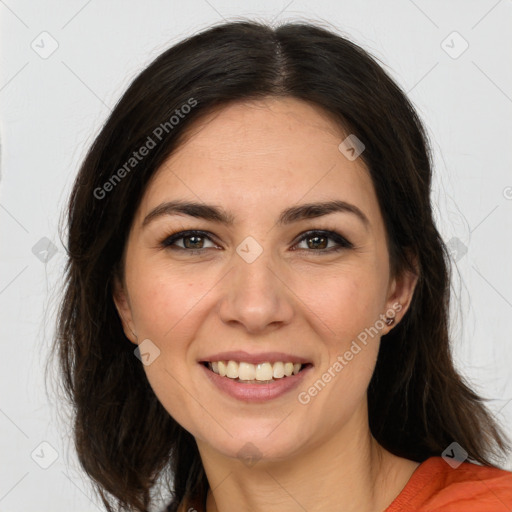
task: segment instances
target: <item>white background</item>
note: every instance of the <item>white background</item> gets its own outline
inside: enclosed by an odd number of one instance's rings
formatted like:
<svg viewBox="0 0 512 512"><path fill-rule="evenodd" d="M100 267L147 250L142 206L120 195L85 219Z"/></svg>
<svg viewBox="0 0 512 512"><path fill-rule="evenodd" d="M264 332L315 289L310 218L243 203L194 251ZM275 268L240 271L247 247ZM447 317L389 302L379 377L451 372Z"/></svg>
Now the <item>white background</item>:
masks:
<svg viewBox="0 0 512 512"><path fill-rule="evenodd" d="M108 113L133 78L165 48L213 23L245 16L267 21L314 20L328 23L378 57L410 97L428 127L435 154L435 182L433 196L441 236L453 247L458 270L453 279L454 315L452 325L456 365L480 394L491 399L489 406L512 437L512 170L512 66L512 4L510 0L449 1L403 0L383 1L245 1L223 0L159 1L44 1L0 0L2 49L0 69L1 135L0 208L0 299L2 356L0 360L0 512L85 511L101 510L84 474L80 472L69 439L70 429L57 414L56 399L45 394L43 370L53 332L54 313L65 254L56 228L79 163ZM59 249L45 264L31 249L45 236ZM33 450L39 463L51 462L54 449L58 459L45 470L30 457ZM45 59L39 53L50 50L53 39L59 47ZM508 459L507 468L512 470L512 457Z"/></svg>

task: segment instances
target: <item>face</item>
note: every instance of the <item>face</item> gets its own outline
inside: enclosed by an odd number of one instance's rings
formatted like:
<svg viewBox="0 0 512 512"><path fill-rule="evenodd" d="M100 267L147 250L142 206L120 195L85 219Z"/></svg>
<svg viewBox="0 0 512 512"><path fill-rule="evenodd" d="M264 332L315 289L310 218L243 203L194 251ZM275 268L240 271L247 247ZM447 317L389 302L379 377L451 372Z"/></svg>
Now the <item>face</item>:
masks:
<svg viewBox="0 0 512 512"><path fill-rule="evenodd" d="M369 174L361 158L349 159L337 148L347 135L322 111L298 99L270 99L229 105L199 123L181 147L159 169L148 186L134 220L125 250L124 283L116 283L115 300L128 339L140 345L148 364L143 365L154 392L169 414L197 439L198 443L226 456L236 457L249 442L267 459L290 457L299 450L306 450L341 432L367 424L366 393L376 361L381 336L391 329L383 321L384 315L394 316L396 326L408 307L416 281L410 276L391 278L384 224ZM218 353L241 350L249 355L231 355L240 362L303 362L305 368L294 376L277 377L271 384L248 384L215 374L202 363L218 360ZM175 200L213 206L226 216L205 216L201 208L180 212L160 206ZM308 203L344 202L342 209L299 208ZM264 364L259 368L260 378L270 368ZM249 374L253 371L250 365L241 365ZM201 233L182 233L194 229ZM255 389L251 400L249 390Z"/></svg>

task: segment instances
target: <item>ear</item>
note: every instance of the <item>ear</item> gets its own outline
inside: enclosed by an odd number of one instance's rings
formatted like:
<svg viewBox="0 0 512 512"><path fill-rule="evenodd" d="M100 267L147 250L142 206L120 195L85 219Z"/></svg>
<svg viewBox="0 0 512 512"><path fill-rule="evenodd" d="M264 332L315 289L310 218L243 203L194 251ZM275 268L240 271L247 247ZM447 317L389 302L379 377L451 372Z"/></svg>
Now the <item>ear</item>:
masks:
<svg viewBox="0 0 512 512"><path fill-rule="evenodd" d="M133 321L131 309L125 288L116 272L113 278L112 285L113 283L113 300L121 320L126 337L133 343L138 345L135 327Z"/></svg>
<svg viewBox="0 0 512 512"><path fill-rule="evenodd" d="M388 296L386 302L386 306L389 316L393 316L391 312L394 312L395 321L391 326L387 326L382 330L382 335L387 334L392 328L398 324L406 313L410 305L419 276L419 268L417 256L409 253L408 256L414 267L414 272L408 269L404 270L398 275L391 280L388 290Z"/></svg>

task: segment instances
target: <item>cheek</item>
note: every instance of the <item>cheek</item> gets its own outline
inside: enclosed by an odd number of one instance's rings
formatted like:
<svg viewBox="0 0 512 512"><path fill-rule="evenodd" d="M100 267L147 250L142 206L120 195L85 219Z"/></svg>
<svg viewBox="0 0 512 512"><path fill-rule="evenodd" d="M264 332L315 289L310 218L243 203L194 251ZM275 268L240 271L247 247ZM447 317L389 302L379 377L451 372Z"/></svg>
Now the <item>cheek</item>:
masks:
<svg viewBox="0 0 512 512"><path fill-rule="evenodd" d="M188 364L189 349L203 320L204 313L202 307L205 302L201 300L212 286L206 277L191 278L190 273L171 271L161 266L152 270L147 270L143 273L135 271L132 286L131 302L140 341L148 338L158 347L159 353L152 363L143 367L152 389L160 402L172 417L189 431L193 431L195 425L189 421L198 415L195 401L188 398L197 395L193 388L194 382L190 374L192 366Z"/></svg>
<svg viewBox="0 0 512 512"><path fill-rule="evenodd" d="M164 268L135 273L136 277L132 286L133 293L131 295L135 323L145 337L163 342L173 337L175 331L181 331L186 324L189 316L193 316L199 312L201 299L210 287L206 279L192 279L189 271L181 273Z"/></svg>
<svg viewBox="0 0 512 512"><path fill-rule="evenodd" d="M324 352L317 380L301 390L301 403L306 403L313 418L322 418L321 426L310 423L313 427L328 430L346 422L363 401L376 364L380 341L379 316L382 312L381 290L379 280L360 269L353 268L336 273L336 278L332 277L324 281L316 279L317 293L309 294L309 302L305 301L316 319L315 331L321 334Z"/></svg>
<svg viewBox="0 0 512 512"><path fill-rule="evenodd" d="M379 317L382 311L385 284L379 277L379 271L372 272L367 269L379 267L351 265L343 268L339 268L328 277L313 276L303 280L302 295L310 290L306 303L317 319L315 330L322 333L324 354L321 365L322 380L325 384L325 389L315 401L320 410L332 410L333 418L339 419L339 403L343 400L345 413L352 412L364 395L374 369L379 349L381 324ZM321 382L318 389L323 389Z"/></svg>
<svg viewBox="0 0 512 512"><path fill-rule="evenodd" d="M383 283L379 277L365 267L350 265L322 275L306 274L297 281L300 285L300 296L310 309L324 326L326 335L331 340L333 344L342 346L365 329L373 326L378 319L382 308L384 293Z"/></svg>

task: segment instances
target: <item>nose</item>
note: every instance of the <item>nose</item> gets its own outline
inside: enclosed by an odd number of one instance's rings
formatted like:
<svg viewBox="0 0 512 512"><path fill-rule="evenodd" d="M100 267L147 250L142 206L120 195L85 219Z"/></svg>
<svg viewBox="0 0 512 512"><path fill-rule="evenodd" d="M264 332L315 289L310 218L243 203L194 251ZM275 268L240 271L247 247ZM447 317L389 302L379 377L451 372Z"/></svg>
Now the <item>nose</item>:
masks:
<svg viewBox="0 0 512 512"><path fill-rule="evenodd" d="M293 302L293 293L290 288L283 270L279 271L279 265L275 264L265 250L264 251L257 259L249 263L237 254L233 257L233 267L226 278L219 306L219 314L222 321L227 324L243 327L249 333L259 333L275 329L291 322L294 313Z"/></svg>

